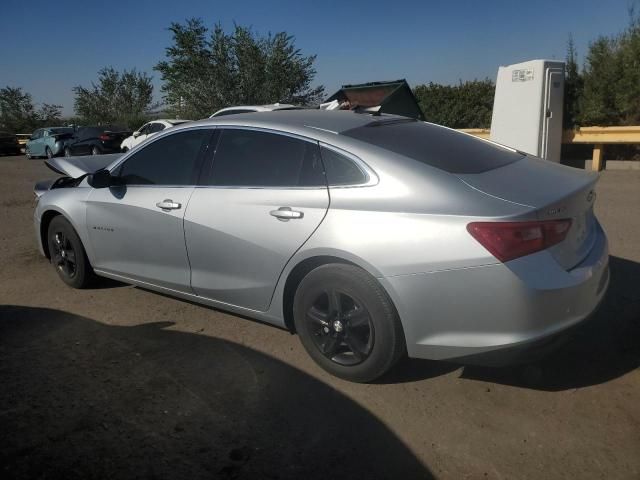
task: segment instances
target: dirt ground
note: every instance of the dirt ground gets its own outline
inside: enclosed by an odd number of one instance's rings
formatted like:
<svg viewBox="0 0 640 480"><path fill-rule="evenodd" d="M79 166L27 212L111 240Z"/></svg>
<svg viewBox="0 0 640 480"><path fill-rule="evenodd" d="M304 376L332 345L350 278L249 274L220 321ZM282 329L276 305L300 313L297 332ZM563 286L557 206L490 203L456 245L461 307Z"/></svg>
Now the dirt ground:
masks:
<svg viewBox="0 0 640 480"><path fill-rule="evenodd" d="M277 328L106 280L93 290L74 291L59 281L52 267L37 252L32 226L33 182L53 176L40 161L17 157L0 157L0 470L4 478L306 478L434 478L640 478L640 172L604 171L598 187L597 212L610 238L612 284L602 310L562 348L532 367L504 369L465 367L429 361L406 360L380 382L367 385L352 384L327 375L310 360L296 337Z"/></svg>

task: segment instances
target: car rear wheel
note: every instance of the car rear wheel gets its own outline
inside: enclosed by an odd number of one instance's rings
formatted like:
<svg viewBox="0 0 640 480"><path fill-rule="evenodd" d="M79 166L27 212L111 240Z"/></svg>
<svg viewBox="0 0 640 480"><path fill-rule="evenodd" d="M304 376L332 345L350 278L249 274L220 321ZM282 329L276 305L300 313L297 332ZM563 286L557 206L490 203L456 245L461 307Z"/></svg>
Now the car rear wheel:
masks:
<svg viewBox="0 0 640 480"><path fill-rule="evenodd" d="M47 236L51 262L54 266L60 278L69 286L80 289L88 286L94 278L94 274L87 257L81 241L71 224L63 216L57 216L49 224Z"/></svg>
<svg viewBox="0 0 640 480"><path fill-rule="evenodd" d="M49 159L53 158L53 155L49 147L46 147L45 152L47 158Z"/></svg>
<svg viewBox="0 0 640 480"><path fill-rule="evenodd" d="M65 147L64 150L64 156L67 157L71 157L71 152L69 147Z"/></svg>
<svg viewBox="0 0 640 480"><path fill-rule="evenodd" d="M100 153L99 149L95 146L93 148L92 146L91 154L94 155L100 155Z"/></svg>
<svg viewBox="0 0 640 480"><path fill-rule="evenodd" d="M406 352L406 344L400 321L391 300L376 279L358 267L344 264L327 264L314 269L301 282L294 297L294 323L303 345L312 358L323 368L333 375L355 382L368 382L374 380L390 370L393 366Z"/></svg>

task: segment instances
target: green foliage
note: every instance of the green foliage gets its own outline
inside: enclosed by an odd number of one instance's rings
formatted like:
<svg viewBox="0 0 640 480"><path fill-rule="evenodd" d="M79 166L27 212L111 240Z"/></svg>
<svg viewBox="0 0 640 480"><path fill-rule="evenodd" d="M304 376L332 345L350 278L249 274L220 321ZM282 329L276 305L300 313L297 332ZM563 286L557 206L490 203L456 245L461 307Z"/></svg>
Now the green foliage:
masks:
<svg viewBox="0 0 640 480"><path fill-rule="evenodd" d="M419 85L414 89L414 93L425 115L427 121L454 128L490 128L495 86L490 79L461 82L457 85L443 85L432 83L425 85Z"/></svg>
<svg viewBox="0 0 640 480"><path fill-rule="evenodd" d="M579 71L577 60L577 54L571 34L567 46L567 54L565 66L565 80L564 103L564 110L563 121L565 128L573 128L578 122L581 117L581 104L584 87L583 79Z"/></svg>
<svg viewBox="0 0 640 480"><path fill-rule="evenodd" d="M62 114L62 106L54 104L43 103L36 115L41 126L58 126L63 125Z"/></svg>
<svg viewBox="0 0 640 480"><path fill-rule="evenodd" d="M261 38L249 28L236 25L232 33L226 33L219 24L210 32L201 19L190 19L184 24L172 23L169 29L173 35L173 44L166 49L166 58L154 67L162 76L164 98L171 112L180 117L197 119L207 117L218 109L230 106L284 102L307 105L320 103L324 91L323 87L310 87L317 71L313 67L316 56L303 56L295 46L293 37L283 32Z"/></svg>
<svg viewBox="0 0 640 480"><path fill-rule="evenodd" d="M630 24L626 30L620 34L613 37L600 37L590 44L586 57L584 70L582 74L584 86L579 122L583 125L636 125L640 123L640 22L631 11Z"/></svg>
<svg viewBox="0 0 640 480"><path fill-rule="evenodd" d="M130 71L125 70L121 73L110 67L98 71L98 83L88 88L77 86L72 89L75 93L74 108L76 114L84 124L109 124L137 128L147 120L152 104L153 89L152 78L145 73L138 72L134 69Z"/></svg>
<svg viewBox="0 0 640 480"><path fill-rule="evenodd" d="M15 88L7 86L7 87L0 89L0 129L12 133L30 133L36 128L38 121L37 115L34 108L31 95L29 93L23 92L21 88Z"/></svg>

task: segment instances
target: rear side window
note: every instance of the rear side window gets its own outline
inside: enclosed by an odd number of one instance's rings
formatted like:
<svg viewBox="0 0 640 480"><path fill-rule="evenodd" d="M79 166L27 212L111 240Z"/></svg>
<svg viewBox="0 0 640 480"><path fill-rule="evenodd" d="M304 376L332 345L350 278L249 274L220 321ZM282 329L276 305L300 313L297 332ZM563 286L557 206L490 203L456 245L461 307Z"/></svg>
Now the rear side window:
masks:
<svg viewBox="0 0 640 480"><path fill-rule="evenodd" d="M356 185L366 183L367 177L357 165L350 159L345 156L340 154L329 148L321 147L322 160L326 171L327 182L330 186L351 185Z"/></svg>
<svg viewBox="0 0 640 480"><path fill-rule="evenodd" d="M326 186L318 144L284 135L260 131L237 129L225 129L222 133L217 146L208 184L218 186L275 187L303 187Z"/></svg>
<svg viewBox="0 0 640 480"><path fill-rule="evenodd" d="M470 174L483 172L501 167L521 159L523 155L462 133L442 127L414 120L399 121L378 121L359 127L342 132L341 134L385 149L447 172L457 174Z"/></svg>
<svg viewBox="0 0 640 480"><path fill-rule="evenodd" d="M208 140L211 130L199 129L181 132L166 136L143 147L124 162L117 173L125 185L194 185L196 181L198 162L204 142Z"/></svg>

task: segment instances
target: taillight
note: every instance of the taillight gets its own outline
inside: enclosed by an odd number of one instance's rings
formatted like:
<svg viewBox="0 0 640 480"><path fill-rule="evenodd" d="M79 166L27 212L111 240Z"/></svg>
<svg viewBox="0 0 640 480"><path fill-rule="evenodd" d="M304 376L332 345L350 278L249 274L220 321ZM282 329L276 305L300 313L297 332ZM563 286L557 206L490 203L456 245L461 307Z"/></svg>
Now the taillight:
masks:
<svg viewBox="0 0 640 480"><path fill-rule="evenodd" d="M106 134L101 134L99 137L100 140L103 141L107 141L111 139L111 136Z"/></svg>
<svg viewBox="0 0 640 480"><path fill-rule="evenodd" d="M524 222L474 222L467 225L468 232L493 255L500 261L504 262L546 249L564 240L571 226L571 218L559 220Z"/></svg>

